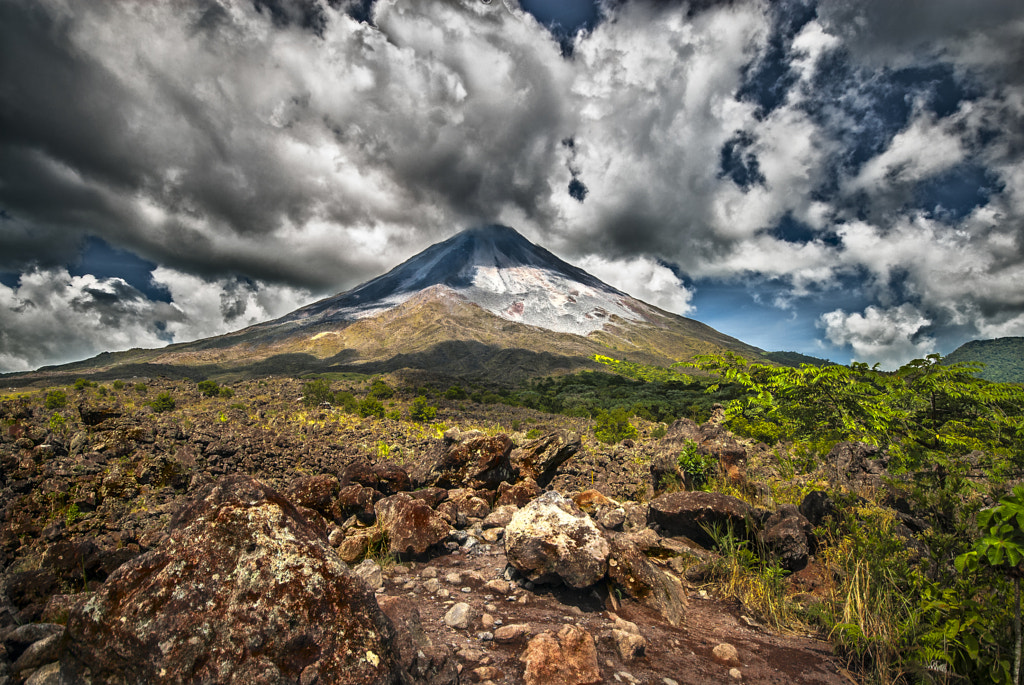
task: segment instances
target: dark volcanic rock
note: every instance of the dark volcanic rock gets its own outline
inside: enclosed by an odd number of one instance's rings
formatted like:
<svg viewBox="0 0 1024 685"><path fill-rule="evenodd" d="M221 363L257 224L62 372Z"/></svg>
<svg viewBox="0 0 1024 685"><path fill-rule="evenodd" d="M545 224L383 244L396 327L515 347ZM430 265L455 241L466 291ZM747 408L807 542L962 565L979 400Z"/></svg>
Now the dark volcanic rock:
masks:
<svg viewBox="0 0 1024 685"><path fill-rule="evenodd" d="M512 451L510 457L513 467L518 469L520 476L534 479L540 487L544 487L552 480L559 466L579 452L582 446L581 438L576 432L557 431L534 440Z"/></svg>
<svg viewBox="0 0 1024 685"><path fill-rule="evenodd" d="M443 540L449 535L450 529L449 524L423 501L412 497L406 493L400 493L376 502L375 509L378 522L387 534L392 553L422 555L433 545Z"/></svg>
<svg viewBox="0 0 1024 685"><path fill-rule="evenodd" d="M857 442L842 442L835 445L825 458L827 469L835 482L848 486L861 486L867 484L880 484L882 475L886 472L886 462L879 448L873 445Z"/></svg>
<svg viewBox="0 0 1024 685"><path fill-rule="evenodd" d="M683 535L705 547L711 547L715 544L705 528L717 528L723 533L730 529L738 537L748 537L748 522L753 512L749 506L741 500L724 494L699 491L665 493L651 501L648 516L649 523L658 525L666 536Z"/></svg>
<svg viewBox="0 0 1024 685"><path fill-rule="evenodd" d="M809 556L814 546L813 528L807 518L802 515L795 505L788 504L780 507L765 523L762 538L765 545L775 556L782 567L790 571L798 571L807 566Z"/></svg>
<svg viewBox="0 0 1024 685"><path fill-rule="evenodd" d="M171 520L168 539L159 549L144 554L121 566L91 599L71 612L62 671L86 683L131 683L148 682L289 683L300 682L395 683L402 677L391 646L392 627L366 588L280 494L247 476L228 476L204 488L194 502Z"/></svg>
<svg viewBox="0 0 1024 685"><path fill-rule="evenodd" d="M812 526L820 526L827 516L833 516L837 510L833 501L825 491L812 491L807 494L801 502L799 506L799 512L810 522Z"/></svg>
<svg viewBox="0 0 1024 685"><path fill-rule="evenodd" d="M435 486L449 489L458 488L486 489L495 490L504 481L513 482L515 478L510 459L513 444L507 435L500 434L493 437L475 436L463 442L447 444L443 451L432 459L426 459L413 469L413 480L418 484Z"/></svg>
<svg viewBox="0 0 1024 685"><path fill-rule="evenodd" d="M394 464L387 463L375 464L364 461L358 461L347 468L342 479L342 485L350 485L354 483L373 488L386 496L411 490L412 484L408 473L402 468Z"/></svg>
<svg viewBox="0 0 1024 685"><path fill-rule="evenodd" d="M673 626L682 626L685 616L686 598L684 589L681 583L658 568L645 556L636 544L625 535L614 535L610 540L610 554L608 562L608 577L624 590L626 594L659 613Z"/></svg>

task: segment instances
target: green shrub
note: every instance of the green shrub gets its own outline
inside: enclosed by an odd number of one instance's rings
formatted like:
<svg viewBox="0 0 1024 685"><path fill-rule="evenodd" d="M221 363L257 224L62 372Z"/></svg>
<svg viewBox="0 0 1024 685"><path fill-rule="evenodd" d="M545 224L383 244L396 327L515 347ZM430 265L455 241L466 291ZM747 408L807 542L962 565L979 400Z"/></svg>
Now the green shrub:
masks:
<svg viewBox="0 0 1024 685"><path fill-rule="evenodd" d="M303 385L303 402L306 407L315 407L325 403L331 403L334 398L329 382L325 379L319 378L308 382Z"/></svg>
<svg viewBox="0 0 1024 685"><path fill-rule="evenodd" d="M47 393L45 397L45 408L52 410L61 409L67 406L67 396L65 392L61 390L54 390Z"/></svg>
<svg viewBox="0 0 1024 685"><path fill-rule="evenodd" d="M122 391L125 387L125 383L121 380L115 380L112 384L113 389L117 391Z"/></svg>
<svg viewBox="0 0 1024 685"><path fill-rule="evenodd" d="M618 407L608 412L599 412L594 432L599 441L608 444L615 444L625 439L631 439L637 437L637 430L629 421L629 412L623 407Z"/></svg>
<svg viewBox="0 0 1024 685"><path fill-rule="evenodd" d="M468 395L461 385L452 385L445 391L444 396L446 399L456 401L468 399Z"/></svg>
<svg viewBox="0 0 1024 685"><path fill-rule="evenodd" d="M702 490L706 488L717 465L717 459L712 455L703 453L697 443L688 440L678 458L679 469L686 474L691 489Z"/></svg>
<svg viewBox="0 0 1024 685"><path fill-rule="evenodd" d="M429 405L427 398L423 394L414 399L409 412L410 418L414 421L422 423L431 421L436 417L437 411L437 407Z"/></svg>
<svg viewBox="0 0 1024 685"><path fill-rule="evenodd" d="M356 413L358 410L358 402L351 392L345 391L340 391L334 394L333 406L347 413Z"/></svg>
<svg viewBox="0 0 1024 685"><path fill-rule="evenodd" d="M380 400L384 400L393 397L395 393L394 389L381 379L375 379L372 383L368 395L369 397Z"/></svg>
<svg viewBox="0 0 1024 685"><path fill-rule="evenodd" d="M154 400L148 403L154 412L166 412L175 409L176 405L175 399L169 394L171 393L165 391L158 394Z"/></svg>
<svg viewBox="0 0 1024 685"><path fill-rule="evenodd" d="M217 383L211 380L203 380L198 383L197 387L201 395L208 397L216 397L219 393L220 389Z"/></svg>
<svg viewBox="0 0 1024 685"><path fill-rule="evenodd" d="M651 434L651 438L656 440L664 438L667 433L667 429L664 425L660 425L652 430Z"/></svg>
<svg viewBox="0 0 1024 685"><path fill-rule="evenodd" d="M218 392L218 395L223 398L229 399L234 396L234 391L232 388L225 386L221 386Z"/></svg>
<svg viewBox="0 0 1024 685"><path fill-rule="evenodd" d="M74 390L82 390L88 387L94 387L97 385L95 381L93 381L83 378L78 378L74 383Z"/></svg>
<svg viewBox="0 0 1024 685"><path fill-rule="evenodd" d="M378 400L372 397L368 397L359 402L358 410L359 415L364 418L372 416L379 418L384 418L385 410L383 404Z"/></svg>
<svg viewBox="0 0 1024 685"><path fill-rule="evenodd" d="M134 391L140 395L144 395L148 393L148 388L146 384L142 382L140 382L134 385Z"/></svg>

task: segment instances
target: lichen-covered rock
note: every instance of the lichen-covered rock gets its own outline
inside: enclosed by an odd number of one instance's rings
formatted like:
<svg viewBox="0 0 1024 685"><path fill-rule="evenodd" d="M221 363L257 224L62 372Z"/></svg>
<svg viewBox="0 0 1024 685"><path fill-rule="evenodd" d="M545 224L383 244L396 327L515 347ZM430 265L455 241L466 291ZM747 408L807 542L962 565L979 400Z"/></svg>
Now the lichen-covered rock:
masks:
<svg viewBox="0 0 1024 685"><path fill-rule="evenodd" d="M588 685L601 682L602 678L598 662L596 646L592 637L586 630L574 625L564 625L556 635L549 631L542 633L531 639L520 658L525 663L524 684L529 685Z"/></svg>
<svg viewBox="0 0 1024 685"><path fill-rule="evenodd" d="M749 505L738 499L724 494L698 491L666 493L657 497L649 504L648 522L660 527L663 535L669 536L680 535L687 537L705 547L713 547L714 541L704 528L716 528L724 533L729 530L738 537L747 537L749 522L753 513Z"/></svg>
<svg viewBox="0 0 1024 685"><path fill-rule="evenodd" d="M289 500L296 504L316 511L326 518L333 519L337 517L337 512L332 510L336 503L339 489L339 481L335 476L328 474L316 474L318 475L300 477L292 482L285 492Z"/></svg>
<svg viewBox="0 0 1024 685"><path fill-rule="evenodd" d="M364 461L358 461L349 466L346 470L342 479L342 485L358 484L375 489L386 496L404 492L412 489L410 477L406 470L396 464L386 462L375 464Z"/></svg>
<svg viewBox="0 0 1024 685"><path fill-rule="evenodd" d="M120 566L89 601L74 609L69 619L62 672L85 683L188 682L249 683L339 682L354 683L395 683L402 677L390 643L394 631L371 594L287 500L277 492L247 476L228 476L204 488L192 503L172 519L165 544Z"/></svg>
<svg viewBox="0 0 1024 685"><path fill-rule="evenodd" d="M559 466L578 453L582 446L581 438L577 433L569 431L557 431L540 437L512 451L510 456L513 467L517 469L521 477L530 477L541 487L546 486L554 477Z"/></svg>
<svg viewBox="0 0 1024 685"><path fill-rule="evenodd" d="M610 553L608 563L608 577L629 596L659 613L672 625L677 627L683 624L685 616L686 599L685 590L680 581L666 573L649 561L636 544L625 535L615 535L610 542Z"/></svg>
<svg viewBox="0 0 1024 685"><path fill-rule="evenodd" d="M541 494L541 490L535 481L531 478L525 478L512 485L506 482L500 484L497 491L498 495L495 506L512 505L522 507Z"/></svg>
<svg viewBox="0 0 1024 685"><path fill-rule="evenodd" d="M386 533L391 553L420 555L426 552L431 546L444 540L451 533L448 522L421 500L416 499L405 493L399 493L376 502L375 509L378 523Z"/></svg>
<svg viewBox="0 0 1024 685"><path fill-rule="evenodd" d="M549 491L515 513L505 530L504 537L506 555L510 564L534 581L546 581L558 578L573 587L584 588L603 578L608 568L609 544L595 523L570 500L566 499L555 491Z"/></svg>

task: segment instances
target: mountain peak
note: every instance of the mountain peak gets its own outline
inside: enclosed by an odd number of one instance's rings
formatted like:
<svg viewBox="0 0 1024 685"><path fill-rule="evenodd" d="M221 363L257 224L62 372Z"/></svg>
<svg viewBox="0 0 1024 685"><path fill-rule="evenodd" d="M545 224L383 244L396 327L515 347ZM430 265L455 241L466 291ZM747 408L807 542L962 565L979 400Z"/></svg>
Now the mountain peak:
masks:
<svg viewBox="0 0 1024 685"><path fill-rule="evenodd" d="M646 306L531 242L512 228L501 225L486 225L465 230L444 241L431 246L385 274L348 291L300 309L278 322L311 322L353 321L389 310L428 288L444 286L466 299L503 318L555 331L585 335L604 326L612 316L634 320L643 319Z"/></svg>

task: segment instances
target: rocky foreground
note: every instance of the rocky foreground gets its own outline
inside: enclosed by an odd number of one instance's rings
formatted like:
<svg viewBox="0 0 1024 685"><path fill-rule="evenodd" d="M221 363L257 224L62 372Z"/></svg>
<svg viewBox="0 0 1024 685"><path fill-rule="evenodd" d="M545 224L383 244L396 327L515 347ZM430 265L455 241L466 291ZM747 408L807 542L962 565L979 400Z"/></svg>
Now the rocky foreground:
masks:
<svg viewBox="0 0 1024 685"><path fill-rule="evenodd" d="M737 602L705 592L702 577L718 557L708 531L730 529L776 558L796 589L814 589L814 528L828 512L828 502L813 492L800 504L762 510L720 493L655 490L654 484L685 482L673 459L687 440L719 458L723 472L740 481L746 449L717 427L680 420L663 437L629 453L596 449L576 433L555 426L532 439L493 431L406 431L400 441L371 420L341 419L328 410L302 413L295 386L250 385L231 403L188 396L185 410L158 414L123 395L84 392L56 421L37 396L7 399L1 405L0 463L3 510L0 522L0 683L489 683L848 683L852 680L825 643L812 637L774 634Z"/></svg>

